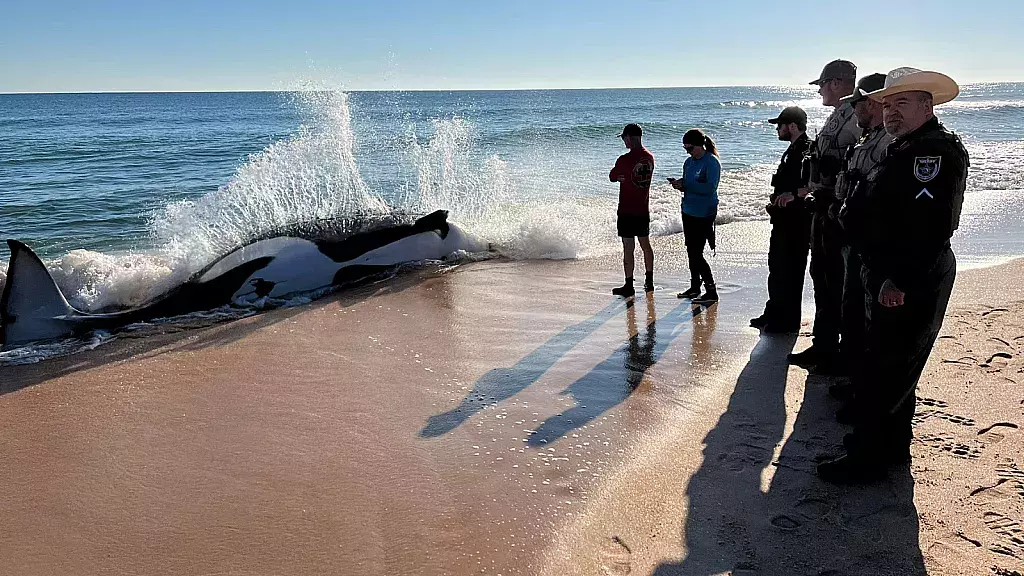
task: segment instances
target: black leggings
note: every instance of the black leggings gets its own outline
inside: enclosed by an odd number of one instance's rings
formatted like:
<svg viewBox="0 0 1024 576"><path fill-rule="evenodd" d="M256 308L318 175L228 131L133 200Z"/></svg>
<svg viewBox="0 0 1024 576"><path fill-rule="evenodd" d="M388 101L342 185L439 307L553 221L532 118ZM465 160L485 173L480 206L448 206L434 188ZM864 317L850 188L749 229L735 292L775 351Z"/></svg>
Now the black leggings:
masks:
<svg viewBox="0 0 1024 576"><path fill-rule="evenodd" d="M710 266L703 254L705 245L709 243L713 233L714 216L706 217L697 217L682 213L683 230L692 284L696 285L703 281L705 286L715 286Z"/></svg>

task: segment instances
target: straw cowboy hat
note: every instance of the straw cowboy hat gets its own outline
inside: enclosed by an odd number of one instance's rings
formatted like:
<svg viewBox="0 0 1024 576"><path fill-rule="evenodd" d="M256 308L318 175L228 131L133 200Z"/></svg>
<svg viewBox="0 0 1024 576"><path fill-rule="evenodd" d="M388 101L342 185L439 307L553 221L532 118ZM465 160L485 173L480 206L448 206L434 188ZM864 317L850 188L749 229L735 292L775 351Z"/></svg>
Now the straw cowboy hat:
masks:
<svg viewBox="0 0 1024 576"><path fill-rule="evenodd" d="M930 71L923 71L908 66L891 70L886 77L883 88L866 94L872 99L880 101L887 96L900 93L914 91L923 91L931 94L934 105L944 104L953 100L959 93L959 87L953 79L941 73Z"/></svg>

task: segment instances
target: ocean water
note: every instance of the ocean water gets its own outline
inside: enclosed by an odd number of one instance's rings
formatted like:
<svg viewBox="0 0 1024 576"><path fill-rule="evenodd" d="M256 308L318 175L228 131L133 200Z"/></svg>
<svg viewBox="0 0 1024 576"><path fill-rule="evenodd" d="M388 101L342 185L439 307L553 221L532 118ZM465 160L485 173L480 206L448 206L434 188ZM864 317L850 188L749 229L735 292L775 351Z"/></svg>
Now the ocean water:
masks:
<svg viewBox="0 0 1024 576"><path fill-rule="evenodd" d="M0 235L25 241L44 258L71 303L84 310L137 305L157 295L240 242L276 226L359 211L449 209L452 219L497 246L510 258L586 258L618 251L613 222L618 187L607 180L608 169L624 150L617 134L626 122L640 122L645 128L645 144L656 155L656 186L652 192L653 234L679 233L678 195L663 179L679 175L685 155L680 138L689 127L704 128L719 144L724 168L719 223L763 218L768 179L786 146L765 121L787 105L797 104L807 109L812 136L829 113L811 87L730 87L664 89L434 92L343 92L324 90L289 92L0 95ZM1020 215L1024 200L1024 84L967 85L959 99L938 109L941 119L964 138L973 160L960 244L979 262L1024 254ZM0 284L7 266L0 264Z"/></svg>

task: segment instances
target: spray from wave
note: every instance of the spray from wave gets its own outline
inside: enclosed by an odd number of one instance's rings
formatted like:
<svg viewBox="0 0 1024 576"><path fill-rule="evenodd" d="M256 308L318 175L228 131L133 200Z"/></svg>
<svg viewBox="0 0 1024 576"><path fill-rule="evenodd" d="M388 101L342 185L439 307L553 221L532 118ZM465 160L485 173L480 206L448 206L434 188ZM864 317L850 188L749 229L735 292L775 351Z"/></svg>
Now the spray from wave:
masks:
<svg viewBox="0 0 1024 576"><path fill-rule="evenodd" d="M153 212L148 223L152 248L130 253L109 254L77 249L47 263L50 271L72 305L87 312L108 311L142 305L181 283L211 261L238 246L274 231L316 221L354 215L379 216L394 210L425 212L443 208L450 211L450 218L475 235L500 247L501 252L513 258L575 258L592 253L603 244L614 243L614 205L601 200L581 200L574 194L552 194L549 198L515 201L518 194L505 161L495 155L479 159L473 125L459 117L433 121L429 135L420 139L411 125L399 139L414 179L397 190L373 190L361 176L355 153L356 142L348 95L338 91L313 90L294 94L294 102L305 118L293 137L275 143L248 158L225 185L199 198L169 203ZM654 228L672 232L680 227L670 222L660 225L656 214ZM666 219L676 211L671 201L664 202Z"/></svg>

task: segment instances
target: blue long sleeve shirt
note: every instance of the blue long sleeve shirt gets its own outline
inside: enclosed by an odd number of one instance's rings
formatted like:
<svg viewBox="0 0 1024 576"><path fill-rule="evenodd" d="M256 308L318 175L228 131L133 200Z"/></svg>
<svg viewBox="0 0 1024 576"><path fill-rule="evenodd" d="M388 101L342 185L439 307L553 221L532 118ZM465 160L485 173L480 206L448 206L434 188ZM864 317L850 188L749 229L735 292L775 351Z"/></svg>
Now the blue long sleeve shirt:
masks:
<svg viewBox="0 0 1024 576"><path fill-rule="evenodd" d="M711 153L706 153L699 161L691 157L684 162L683 171L684 190L680 208L684 214L697 217L708 217L716 215L719 202L718 193L718 188L721 172L720 159Z"/></svg>

